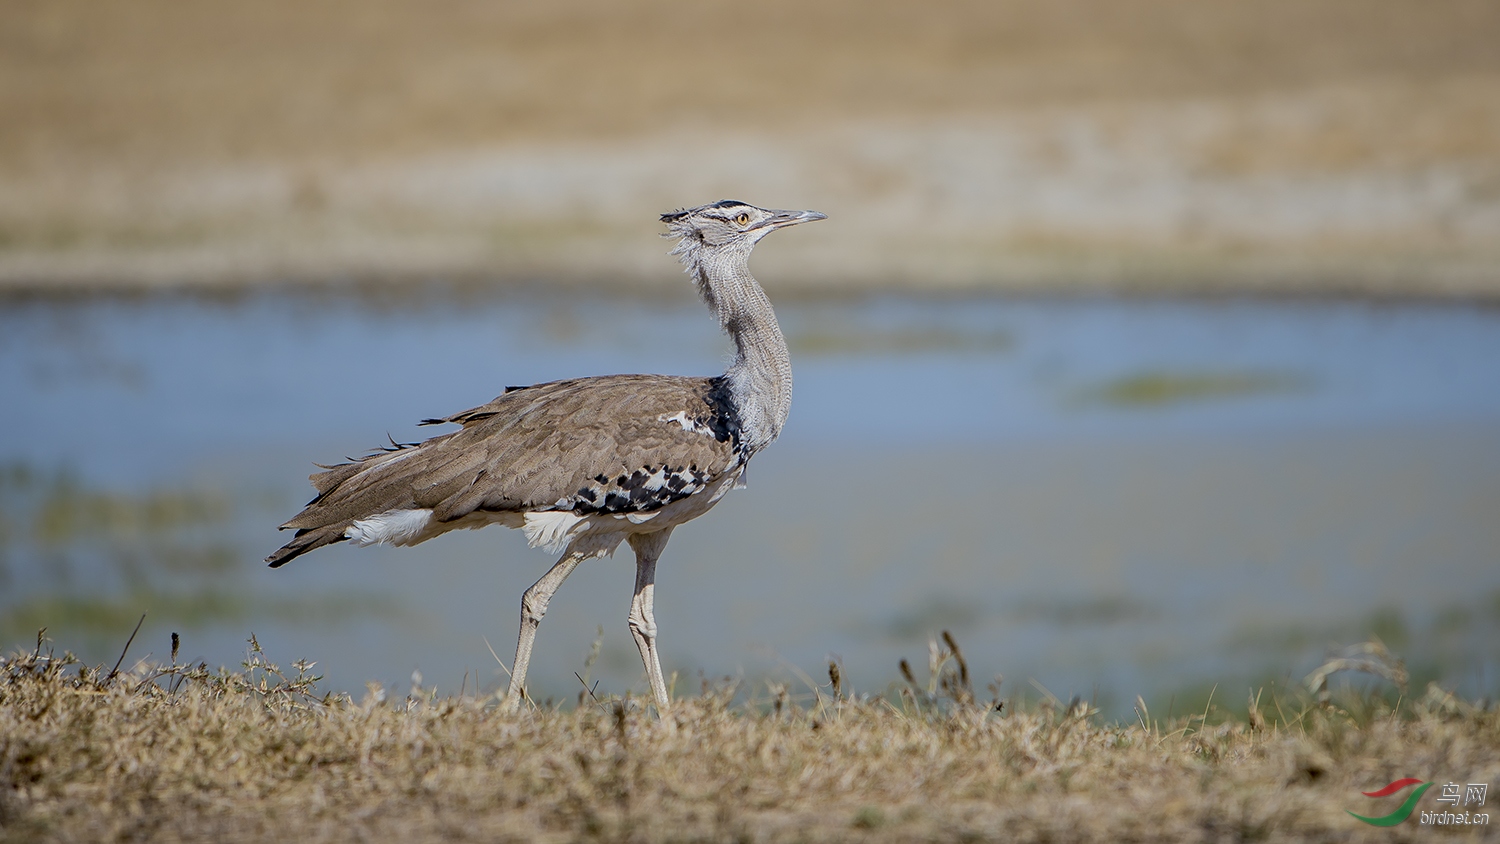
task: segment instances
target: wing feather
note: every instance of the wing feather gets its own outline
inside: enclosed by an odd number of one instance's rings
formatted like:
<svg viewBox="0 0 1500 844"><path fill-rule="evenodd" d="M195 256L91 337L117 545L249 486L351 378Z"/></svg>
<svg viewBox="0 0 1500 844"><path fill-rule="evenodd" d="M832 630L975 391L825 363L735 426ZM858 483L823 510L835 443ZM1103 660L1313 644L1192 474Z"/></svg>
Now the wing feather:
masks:
<svg viewBox="0 0 1500 844"><path fill-rule="evenodd" d="M280 562L336 539L355 520L398 509L431 509L436 522L449 522L478 511L575 510L579 512L644 512L686 496L739 465L738 422L721 378L624 375L570 380L508 390L492 402L439 421L461 424L460 430L328 468L310 479L318 495L302 512L282 526L324 540L272 561Z"/></svg>

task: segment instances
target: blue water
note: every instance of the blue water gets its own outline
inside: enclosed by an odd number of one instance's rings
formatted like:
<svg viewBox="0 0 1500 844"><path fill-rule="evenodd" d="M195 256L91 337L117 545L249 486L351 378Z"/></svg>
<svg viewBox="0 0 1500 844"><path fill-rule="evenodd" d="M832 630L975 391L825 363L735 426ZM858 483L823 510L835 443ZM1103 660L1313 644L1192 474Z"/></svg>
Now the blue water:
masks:
<svg viewBox="0 0 1500 844"><path fill-rule="evenodd" d="M748 487L675 535L659 570L658 612L664 660L687 692L704 676L823 676L833 656L860 690L883 692L902 657L923 664L929 635L951 628L982 675L1003 674L1010 694L1096 695L1111 706L1207 684L1297 683L1330 646L1381 635L1418 675L1476 695L1500 690L1500 311L1476 306L1256 300L934 299L894 297L777 302L797 372L793 414L782 439L751 466ZM403 295L272 293L224 299L165 297L10 300L0 309L0 633L11 646L31 642L39 619L58 646L112 662L141 612L148 615L133 654L163 656L169 631L183 633L185 657L235 665L252 630L274 658L317 660L331 688L358 690L368 681L405 685L412 670L447 692L503 680L485 642L509 662L520 594L549 560L500 528L448 536L414 549L327 549L274 572L258 561L282 541L274 528L308 498L311 465L431 433L414 422L483 403L509 385L606 372L716 373L729 347L692 297L587 298L426 289ZM610 691L645 688L624 622L634 570L625 554L581 570L564 586L540 632L532 679L541 693L572 697L598 625L606 629L595 676Z"/></svg>

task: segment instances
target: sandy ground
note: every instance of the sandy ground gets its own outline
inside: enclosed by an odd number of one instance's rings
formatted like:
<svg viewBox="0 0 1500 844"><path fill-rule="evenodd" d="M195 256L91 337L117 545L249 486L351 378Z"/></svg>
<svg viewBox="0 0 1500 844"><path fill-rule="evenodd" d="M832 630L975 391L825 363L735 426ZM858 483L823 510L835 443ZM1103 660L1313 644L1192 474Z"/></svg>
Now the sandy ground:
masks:
<svg viewBox="0 0 1500 844"><path fill-rule="evenodd" d="M655 285L676 283L654 216L673 207L727 197L828 212L829 222L781 238L757 257L758 272L780 290L902 287L1500 295L1500 6L1470 2L1073 0L912 4L857 2L616 6L592 0L547 4L285 3L195 8L151 0L123 6L12 3L0 9L0 290L440 278Z"/></svg>

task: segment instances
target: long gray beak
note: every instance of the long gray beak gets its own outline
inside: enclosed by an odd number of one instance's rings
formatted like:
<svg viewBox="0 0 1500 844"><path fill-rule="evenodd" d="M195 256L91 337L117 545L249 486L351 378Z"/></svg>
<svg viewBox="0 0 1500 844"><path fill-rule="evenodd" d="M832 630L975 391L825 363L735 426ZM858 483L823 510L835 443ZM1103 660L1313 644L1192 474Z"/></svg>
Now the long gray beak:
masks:
<svg viewBox="0 0 1500 844"><path fill-rule="evenodd" d="M764 222L760 227L780 228L806 222L827 219L826 215L819 212L807 210L801 211L794 211L776 210L771 217Z"/></svg>

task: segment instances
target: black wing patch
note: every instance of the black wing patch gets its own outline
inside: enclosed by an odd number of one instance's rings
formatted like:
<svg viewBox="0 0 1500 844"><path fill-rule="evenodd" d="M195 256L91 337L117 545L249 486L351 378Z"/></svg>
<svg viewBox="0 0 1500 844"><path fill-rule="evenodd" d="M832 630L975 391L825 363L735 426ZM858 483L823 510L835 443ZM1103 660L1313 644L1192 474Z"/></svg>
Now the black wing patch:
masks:
<svg viewBox="0 0 1500 844"><path fill-rule="evenodd" d="M712 473L699 469L696 465L676 466L661 464L610 477L602 474L596 476L587 484L579 488L569 499L559 503L559 509L568 509L580 515L637 513L653 511L702 491L710 484L714 477Z"/></svg>

